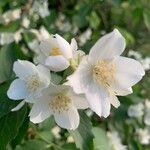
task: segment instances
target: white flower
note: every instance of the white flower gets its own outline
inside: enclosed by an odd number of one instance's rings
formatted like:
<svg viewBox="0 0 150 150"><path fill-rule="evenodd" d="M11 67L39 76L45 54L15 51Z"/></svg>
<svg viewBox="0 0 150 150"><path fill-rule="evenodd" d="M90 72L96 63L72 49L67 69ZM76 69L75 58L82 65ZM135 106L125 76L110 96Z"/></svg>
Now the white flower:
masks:
<svg viewBox="0 0 150 150"><path fill-rule="evenodd" d="M40 94L42 90L43 89L47 87L50 83L50 73L48 69L41 65L36 66L33 64L31 62L18 60L14 63L13 70L17 76L18 78L13 81L10 86L7 92L8 97L11 99L15 100L19 100L23 99L27 102L31 102L32 103L38 100L37 99L37 98ZM14 109L12 110L17 110L24 104L23 103L22 101L17 107L18 109Z"/></svg>
<svg viewBox="0 0 150 150"><path fill-rule="evenodd" d="M21 23L23 27L28 28L30 24L30 20L25 16L26 17L23 17L22 23Z"/></svg>
<svg viewBox="0 0 150 150"><path fill-rule="evenodd" d="M50 38L50 34L49 33L44 26L41 26L39 30L33 29L30 30L30 33L31 31L34 35L35 33L35 35L39 41L42 41L46 39Z"/></svg>
<svg viewBox="0 0 150 150"><path fill-rule="evenodd" d="M0 33L0 45L10 44L11 43L15 41L17 44L22 38L21 34L23 30L21 29L13 33L10 33L6 32Z"/></svg>
<svg viewBox="0 0 150 150"><path fill-rule="evenodd" d="M20 18L21 16L21 9L16 9L14 10L10 10L6 12L2 15L3 21L3 23L7 23L6 24L12 21L14 21Z"/></svg>
<svg viewBox="0 0 150 150"><path fill-rule="evenodd" d="M7 33L3 32L5 33L0 33L0 45L10 44L10 43L14 42L14 33L9 33L5 32Z"/></svg>
<svg viewBox="0 0 150 150"><path fill-rule="evenodd" d="M72 39L71 44L70 44L63 38L59 35L58 34L51 36L49 39L45 40L42 41L40 45L41 53L38 58L40 63L41 63L47 66L51 70L56 72L65 70L65 69L69 67L70 63L71 58L72 59L76 52L77 48L77 44L75 40L76 39Z"/></svg>
<svg viewBox="0 0 150 150"><path fill-rule="evenodd" d="M141 62L145 71L150 70L150 57L146 57L146 58L141 60Z"/></svg>
<svg viewBox="0 0 150 150"><path fill-rule="evenodd" d="M73 88L76 93L85 93L87 99L90 105L90 108L94 111L100 116L107 117L110 113L110 104L117 108L120 104L116 96L117 95L122 95L120 96L126 95L132 93L132 86L142 79L142 77L145 73L140 63L135 60L128 58L120 56L120 54L124 51L125 47L125 40L116 28L114 31L104 36L96 42L96 43L91 49L88 56L85 56L82 60L79 66L76 71L72 75L68 77L69 83Z"/></svg>
<svg viewBox="0 0 150 150"><path fill-rule="evenodd" d="M144 122L146 125L150 126L150 100L148 98L145 102L145 109Z"/></svg>
<svg viewBox="0 0 150 150"><path fill-rule="evenodd" d="M148 129L147 128L143 129L139 128L141 129L137 129L136 132L138 136L139 140L141 144L146 145L150 143L150 133Z"/></svg>
<svg viewBox="0 0 150 150"><path fill-rule="evenodd" d="M129 57L133 57L137 60L141 60L142 59L142 55L138 52L136 51L130 50L128 54Z"/></svg>
<svg viewBox="0 0 150 150"><path fill-rule="evenodd" d="M92 31L89 27L85 32L81 33L83 34L79 36L79 43L80 45L84 45L86 42L86 41L90 39L92 32Z"/></svg>
<svg viewBox="0 0 150 150"><path fill-rule="evenodd" d="M107 136L109 140L109 145L110 143L111 150L127 150L127 147L121 143L121 140L118 133L114 131L115 132L107 132Z"/></svg>
<svg viewBox="0 0 150 150"><path fill-rule="evenodd" d="M142 117L144 113L144 105L142 103L138 103L140 104L132 105L130 106L128 110L128 116L138 118Z"/></svg>
<svg viewBox="0 0 150 150"><path fill-rule="evenodd" d="M53 127L51 131L55 137L55 138L60 139L61 137L60 133L61 129L60 127L56 126L54 127Z"/></svg>
<svg viewBox="0 0 150 150"><path fill-rule="evenodd" d="M52 115L54 115L55 120L58 125L63 128L70 129L75 129L78 127L79 123L79 115L77 109L85 109L88 107L87 102L85 99L84 95L76 95L73 91L70 86L64 85L50 85L50 87L45 89L42 91L42 95L38 98L39 100L35 103L34 103L30 113L29 116L30 116L30 120L34 123L39 123L46 119L47 118Z"/></svg>
<svg viewBox="0 0 150 150"><path fill-rule="evenodd" d="M49 16L50 12L48 8L48 1L46 0L42 1L34 1L32 9L33 9L33 11L37 13L40 17L44 18L48 16Z"/></svg>

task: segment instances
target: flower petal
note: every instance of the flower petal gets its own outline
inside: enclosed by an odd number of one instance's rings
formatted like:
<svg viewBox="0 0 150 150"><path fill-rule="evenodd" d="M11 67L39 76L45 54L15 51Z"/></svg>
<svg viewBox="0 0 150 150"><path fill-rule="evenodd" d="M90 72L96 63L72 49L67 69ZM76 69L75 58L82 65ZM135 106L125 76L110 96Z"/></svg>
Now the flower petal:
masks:
<svg viewBox="0 0 150 150"><path fill-rule="evenodd" d="M120 106L120 102L116 96L115 95L111 95L109 99L111 104L116 108L118 108Z"/></svg>
<svg viewBox="0 0 150 150"><path fill-rule="evenodd" d="M140 81L145 73L143 68L141 64L137 61L133 59L124 57L118 57L115 59L116 69L116 81L115 86L119 88L120 86L120 89L128 89L135 84Z"/></svg>
<svg viewBox="0 0 150 150"><path fill-rule="evenodd" d="M114 56L118 56L124 51L125 47L125 40L118 30L116 29L114 29L111 33L107 34L98 40L95 45L91 48L90 53L89 52L90 61L93 63L98 60L101 59L110 59L114 57Z"/></svg>
<svg viewBox="0 0 150 150"><path fill-rule="evenodd" d="M86 96L89 103L90 107L95 113L101 117L101 116L105 117L105 118L109 116L110 112L110 107L109 94L107 90L105 88L95 84L96 85L92 84L94 85L91 84L89 89L86 92Z"/></svg>
<svg viewBox="0 0 150 150"><path fill-rule="evenodd" d="M25 101L24 100L20 102L17 106L10 110L13 111L17 111L22 108L25 103Z"/></svg>
<svg viewBox="0 0 150 150"><path fill-rule="evenodd" d="M71 39L71 44L70 45L72 49L73 53L75 53L77 51L78 47L76 40L74 39L75 38Z"/></svg>
<svg viewBox="0 0 150 150"><path fill-rule="evenodd" d="M54 115L56 123L61 127L67 129L73 130L77 128L79 124L79 115L76 108L72 107L71 109L66 112L62 113L55 113Z"/></svg>
<svg viewBox="0 0 150 150"><path fill-rule="evenodd" d="M69 67L69 65L70 65L68 60L62 56L49 56L46 60L45 65L49 67L50 70L57 72L62 71Z"/></svg>
<svg viewBox="0 0 150 150"><path fill-rule="evenodd" d="M84 57L83 58L77 69L73 74L68 77L67 76L68 82L68 83L71 87L72 85L73 90L77 93L79 94L80 93L84 93L85 89L89 87L90 85L89 83L93 81L92 76L92 72L91 67L88 62L88 57L86 56Z"/></svg>
<svg viewBox="0 0 150 150"><path fill-rule="evenodd" d="M90 106L89 105L86 98L84 94L78 94L74 93L74 92L71 88L68 93L68 96L71 97L72 101L73 99L73 104L75 105L77 109L86 109Z"/></svg>
<svg viewBox="0 0 150 150"><path fill-rule="evenodd" d="M38 65L37 68L37 69L39 72L39 76L41 80L41 81L45 83L45 85L49 85L51 77L50 74L50 70L42 65Z"/></svg>
<svg viewBox="0 0 150 150"><path fill-rule="evenodd" d="M51 37L42 41L41 40L40 47L41 52L42 52L46 55L44 56L49 56L49 54L52 49L52 48L56 46L57 48L56 44L57 46L57 42L56 39L51 36Z"/></svg>
<svg viewBox="0 0 150 150"><path fill-rule="evenodd" d="M19 79L17 79L13 81L10 86L7 92L7 96L11 99L17 100L24 99L27 97L28 93L28 92L25 85L23 81Z"/></svg>
<svg viewBox="0 0 150 150"><path fill-rule="evenodd" d="M30 121L34 123L39 123L43 121L49 117L51 117L49 116L53 114L52 113L49 108L47 103L41 100L42 101L39 101L34 104L33 105L33 106L29 115L30 117Z"/></svg>
<svg viewBox="0 0 150 150"><path fill-rule="evenodd" d="M80 96L74 96L72 97L74 104L75 105L77 109L86 109L90 106L89 105L86 98L85 99L85 95L81 94L78 95Z"/></svg>
<svg viewBox="0 0 150 150"><path fill-rule="evenodd" d="M67 59L72 58L73 54L72 55L72 50L70 45L65 39L60 36L60 35L57 34L55 35L59 46L63 54L63 56L67 58Z"/></svg>
<svg viewBox="0 0 150 150"><path fill-rule="evenodd" d="M24 79L30 75L33 74L37 73L37 71L36 66L32 63L28 61L20 60L19 60L15 62L13 68L13 70L18 77L22 79Z"/></svg>

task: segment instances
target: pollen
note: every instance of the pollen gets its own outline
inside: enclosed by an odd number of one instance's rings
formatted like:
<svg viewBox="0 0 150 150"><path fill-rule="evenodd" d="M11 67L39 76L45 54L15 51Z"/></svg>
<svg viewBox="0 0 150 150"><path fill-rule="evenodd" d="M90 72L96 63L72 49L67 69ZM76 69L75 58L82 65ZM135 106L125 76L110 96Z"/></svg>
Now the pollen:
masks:
<svg viewBox="0 0 150 150"><path fill-rule="evenodd" d="M38 76L39 75L34 74L36 75L32 75L28 77L27 78L25 81L25 83L29 92L34 92L41 86L41 82Z"/></svg>
<svg viewBox="0 0 150 150"><path fill-rule="evenodd" d="M63 94L57 94L59 95L54 96L52 100L50 100L49 104L50 108L54 111L53 112L63 113L61 112L68 111L71 103L71 99L67 96Z"/></svg>
<svg viewBox="0 0 150 150"><path fill-rule="evenodd" d="M62 53L59 47L55 47L53 49L52 47L51 53L50 51L49 55L52 56L62 55Z"/></svg>
<svg viewBox="0 0 150 150"><path fill-rule="evenodd" d="M105 60L100 60L102 61L97 61L97 62L93 68L93 76L96 81L100 84L105 85L103 86L108 87L111 85L109 84L115 81L115 74L116 70L114 62Z"/></svg>

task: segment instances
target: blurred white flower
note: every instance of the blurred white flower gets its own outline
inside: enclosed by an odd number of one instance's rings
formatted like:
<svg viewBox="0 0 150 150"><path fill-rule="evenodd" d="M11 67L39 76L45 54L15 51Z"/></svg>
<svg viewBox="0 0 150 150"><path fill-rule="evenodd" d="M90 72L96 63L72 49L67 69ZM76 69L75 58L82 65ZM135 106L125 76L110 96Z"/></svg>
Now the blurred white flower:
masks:
<svg viewBox="0 0 150 150"><path fill-rule="evenodd" d="M150 126L150 100L148 98L145 102L145 109L144 122L146 125Z"/></svg>
<svg viewBox="0 0 150 150"><path fill-rule="evenodd" d="M137 60L139 60L141 63L145 71L150 70L150 57L142 58L142 56L139 52L131 50L130 50L128 54L128 56L133 57Z"/></svg>
<svg viewBox="0 0 150 150"><path fill-rule="evenodd" d="M35 35L39 41L42 41L46 39L50 38L50 35L46 28L43 26L41 26L39 30L33 29L30 30L31 33L35 34Z"/></svg>
<svg viewBox="0 0 150 150"><path fill-rule="evenodd" d="M133 57L137 60L141 60L142 58L142 56L139 52L131 50L128 52L128 56L131 57Z"/></svg>
<svg viewBox="0 0 150 150"><path fill-rule="evenodd" d="M88 106L87 102L84 96L85 95L79 95L75 94L71 88L72 87L70 87L66 85L50 85L49 88L47 88L42 91L42 95L39 97L37 102L33 104L33 106L29 115L30 117L30 121L34 122L32 123L37 123L41 122L47 118L52 115L54 115L55 120L58 125L63 128L69 129L73 129L72 130L77 128L79 124L79 115L77 109L86 109Z"/></svg>
<svg viewBox="0 0 150 150"><path fill-rule="evenodd" d="M137 103L139 104L131 105L129 106L128 111L128 116L131 117L139 118L143 116L144 112L144 105L141 103Z"/></svg>
<svg viewBox="0 0 150 150"><path fill-rule="evenodd" d="M110 143L111 150L127 150L127 146L123 145L121 142L121 138L120 138L118 133L115 131L111 132L107 132L107 136L109 140L109 145Z"/></svg>
<svg viewBox="0 0 150 150"><path fill-rule="evenodd" d="M58 18L57 18L55 23L57 28L61 31L66 32L70 31L72 27L70 23L71 22L69 22L65 20L65 16L63 14L59 14Z"/></svg>
<svg viewBox="0 0 150 150"><path fill-rule="evenodd" d="M73 136L71 136L71 135L67 137L67 143L74 143L75 142Z"/></svg>
<svg viewBox="0 0 150 150"><path fill-rule="evenodd" d="M47 0L41 1L43 0L39 1L41 0L38 0L34 1L32 8L32 11L36 13L41 17L44 18L50 15L50 12L48 8L48 1Z"/></svg>
<svg viewBox="0 0 150 150"><path fill-rule="evenodd" d="M41 54L39 56L39 62L47 66L51 70L56 72L66 70L64 69L68 68L70 64L70 60L74 57L76 57L77 52L78 54L77 48L77 44L75 40L76 39L72 39L70 44L63 38L59 35L58 34L54 35L51 35L51 37L49 39L45 40L42 41L40 45Z"/></svg>
<svg viewBox="0 0 150 150"><path fill-rule="evenodd" d="M12 21L14 21L20 18L21 16L21 9L16 9L14 10L10 10L4 13L1 17L2 21L0 22L6 24Z"/></svg>
<svg viewBox="0 0 150 150"><path fill-rule="evenodd" d="M17 44L22 38L22 35L21 35L23 31L23 29L20 29L14 33L14 40Z"/></svg>
<svg viewBox="0 0 150 150"><path fill-rule="evenodd" d="M55 137L55 138L60 139L61 137L60 133L61 129L60 127L56 126L54 127L53 127L51 131Z"/></svg>
<svg viewBox="0 0 150 150"><path fill-rule="evenodd" d="M145 71L150 70L150 57L146 57L146 58L141 60L141 62Z"/></svg>
<svg viewBox="0 0 150 150"><path fill-rule="evenodd" d="M150 144L150 133L148 129L147 128L143 129L140 128L136 130L137 136L138 134L139 141L141 144L146 145Z"/></svg>
<svg viewBox="0 0 150 150"><path fill-rule="evenodd" d="M13 33L7 32L0 33L0 45L10 44L11 43L15 41L17 44L22 38L21 33L24 31L21 29Z"/></svg>
<svg viewBox="0 0 150 150"><path fill-rule="evenodd" d="M26 17L23 17L22 23L21 23L23 27L28 28L30 24L30 20L25 16Z"/></svg>
<svg viewBox="0 0 150 150"><path fill-rule="evenodd" d="M81 46L85 44L87 40L89 40L90 39L92 34L92 30L89 28L79 36L79 45L81 45Z"/></svg>
<svg viewBox="0 0 150 150"><path fill-rule="evenodd" d="M41 94L42 89L47 88L50 83L50 73L48 69L41 65L36 66L30 62L28 61L23 61L19 60L14 63L13 70L18 78L13 81L10 86L7 92L8 97L13 100L20 100L24 99L24 101L32 103L36 101L37 101L37 97ZM14 110L18 110L20 107L18 106L22 106L23 102L17 106L18 109L12 109Z"/></svg>
<svg viewBox="0 0 150 150"><path fill-rule="evenodd" d="M126 95L132 93L132 86L142 79L142 78L145 73L143 68L141 64L136 60L120 56L120 54L124 51L125 47L125 40L118 30L114 28L114 31L106 35L99 39L96 43L91 49L88 56L83 57L82 60L77 69L72 75L68 77L69 83L73 88L76 93L85 93L87 99L89 103L91 109L95 112L100 116L106 117L110 114L110 110L111 104L115 107L119 107L120 103L116 95L122 95L120 96Z"/></svg>
<svg viewBox="0 0 150 150"><path fill-rule="evenodd" d="M5 32L7 33L0 33L0 45L10 44L10 43L14 42L14 33L9 33Z"/></svg>

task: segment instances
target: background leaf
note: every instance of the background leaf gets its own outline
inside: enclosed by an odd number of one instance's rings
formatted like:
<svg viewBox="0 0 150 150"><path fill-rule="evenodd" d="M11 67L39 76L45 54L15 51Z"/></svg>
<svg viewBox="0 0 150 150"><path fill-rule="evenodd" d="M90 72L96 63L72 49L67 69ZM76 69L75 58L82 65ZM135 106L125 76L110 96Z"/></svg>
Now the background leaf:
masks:
<svg viewBox="0 0 150 150"><path fill-rule="evenodd" d="M16 112L11 112L4 116L0 118L0 140L1 138L0 145L0 150L5 150L8 143L13 139L14 139L17 134L17 133L25 118L27 113L27 106L25 105L22 109Z"/></svg>
<svg viewBox="0 0 150 150"><path fill-rule="evenodd" d="M79 127L74 131L69 130L71 131L69 131L74 138L77 148L80 148L82 150L91 150L93 146L93 138L94 138L93 134L91 130L92 129L92 125L90 120L84 112L80 111L80 123Z"/></svg>

